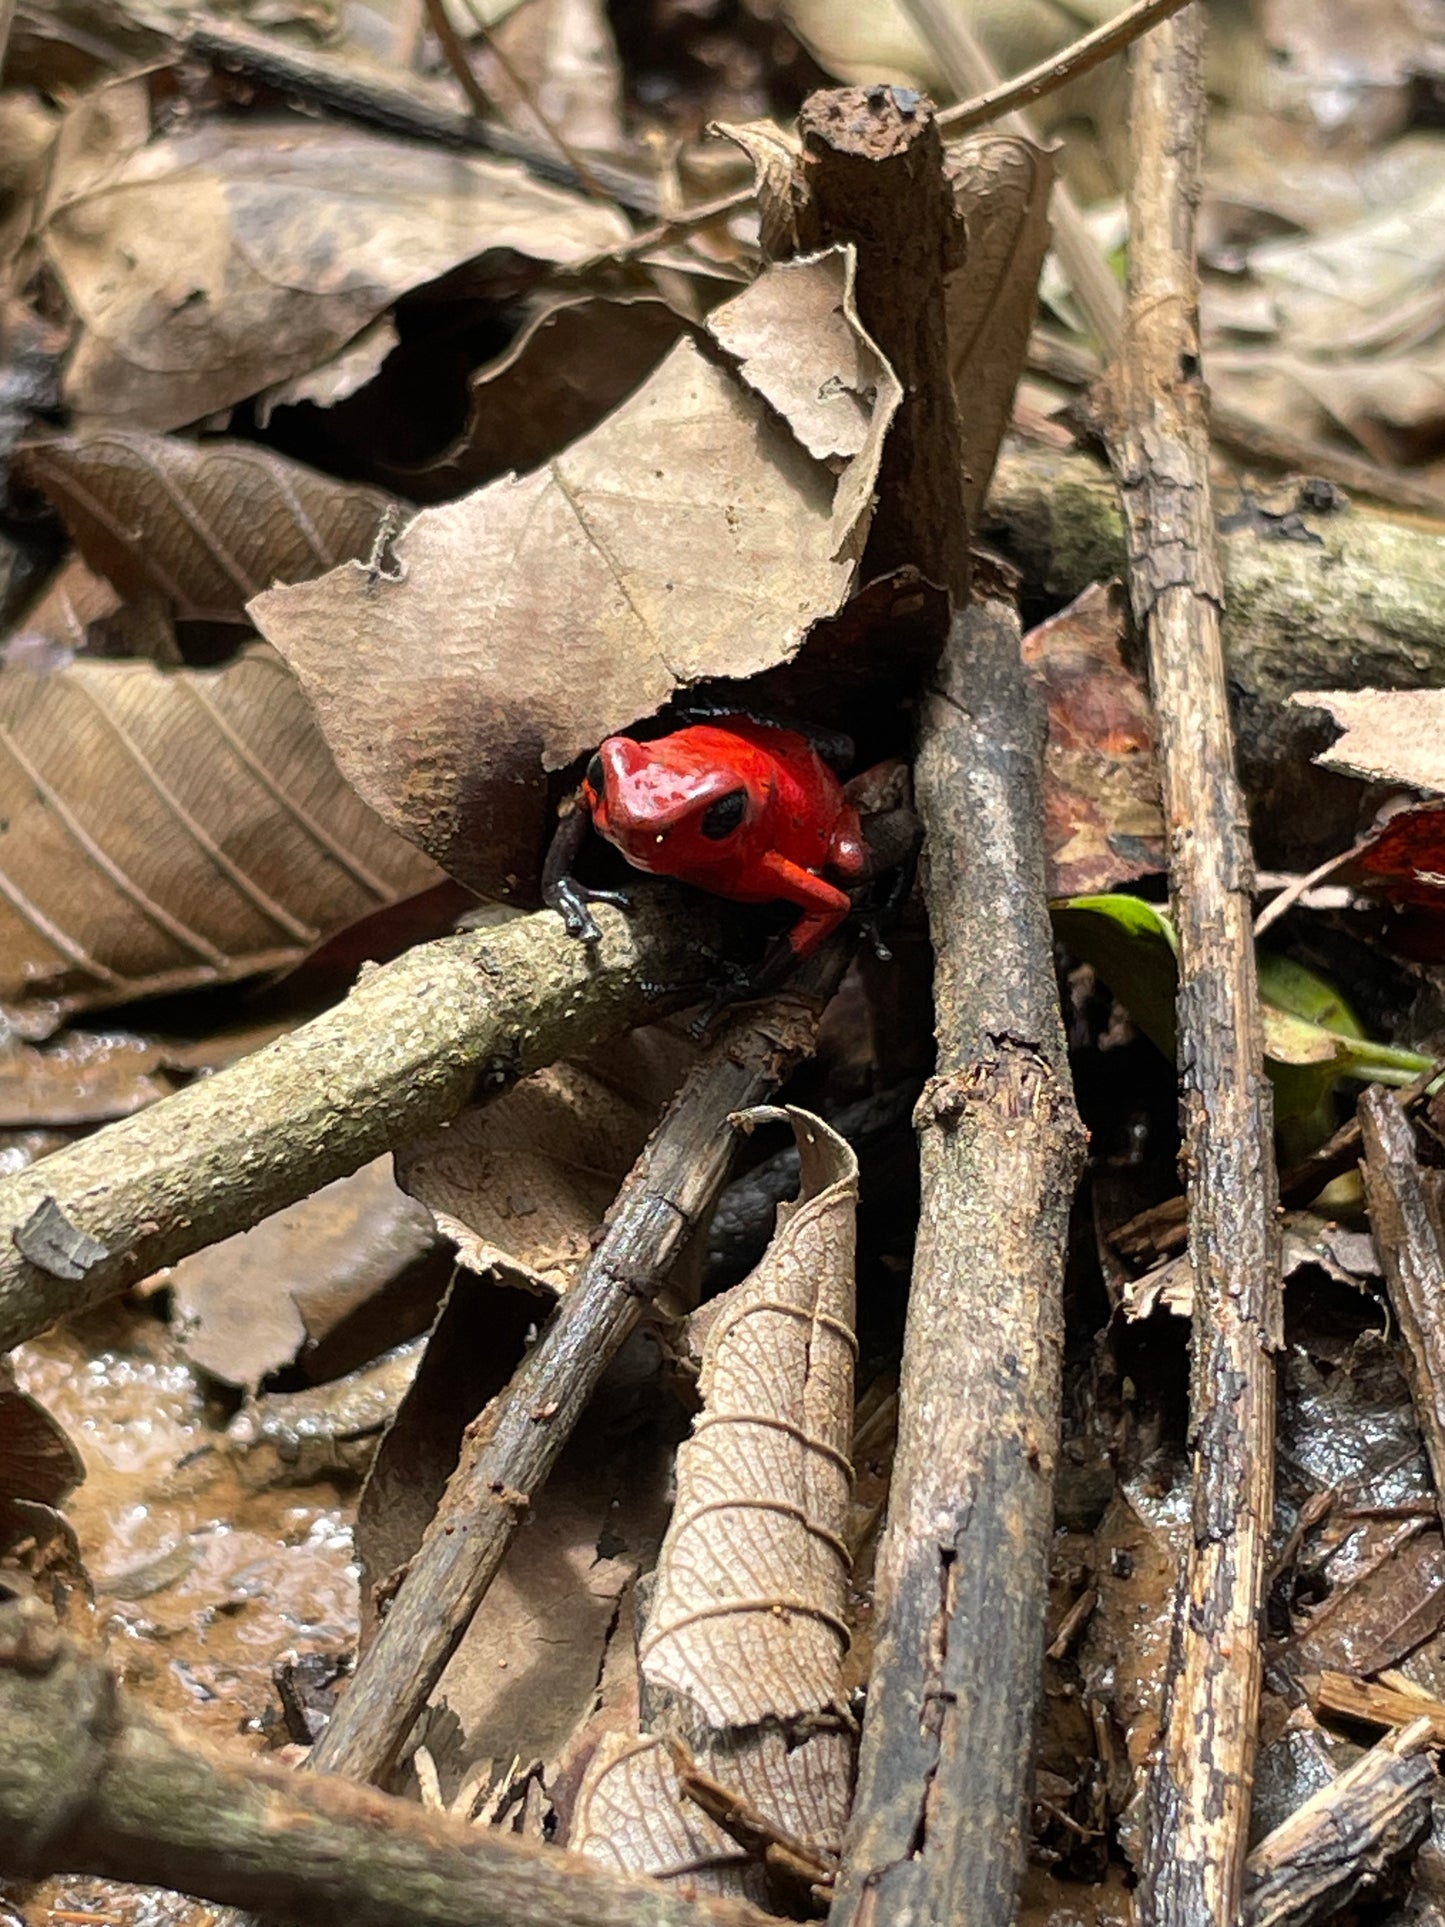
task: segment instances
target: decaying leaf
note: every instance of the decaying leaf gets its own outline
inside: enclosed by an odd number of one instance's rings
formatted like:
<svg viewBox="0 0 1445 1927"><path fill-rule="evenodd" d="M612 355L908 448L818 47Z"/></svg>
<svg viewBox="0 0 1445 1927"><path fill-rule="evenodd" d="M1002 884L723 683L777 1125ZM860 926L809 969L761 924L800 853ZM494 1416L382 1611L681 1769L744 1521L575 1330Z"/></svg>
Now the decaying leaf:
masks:
<svg viewBox="0 0 1445 1927"><path fill-rule="evenodd" d="M177 1335L185 1355L216 1379L254 1392L261 1380L292 1361L307 1342L317 1343L349 1314L382 1291L433 1248L437 1231L429 1212L397 1187L387 1155L238 1234L182 1259L169 1273Z"/></svg>
<svg viewBox="0 0 1445 1927"><path fill-rule="evenodd" d="M550 1295L569 1286L619 1186L697 1051L691 1040L662 1026L634 1030L585 1062L563 1062L527 1078L485 1106L470 1107L447 1126L397 1150L399 1182L434 1213L443 1232L456 1241L459 1261L479 1273L498 1265Z"/></svg>
<svg viewBox="0 0 1445 1927"><path fill-rule="evenodd" d="M338 776L303 698L283 664L258 648L222 670L164 672L147 663L80 661L45 678L9 669L0 678L0 996L46 1000L59 1012L116 1003L154 992L227 981L296 962L324 936L372 909L434 883L434 867L376 818Z"/></svg>
<svg viewBox="0 0 1445 1927"><path fill-rule="evenodd" d="M57 1506L84 1476L84 1463L64 1429L38 1401L16 1384L12 1369L7 1361L0 1360L0 1492L5 1498Z"/></svg>
<svg viewBox="0 0 1445 1927"><path fill-rule="evenodd" d="M1048 207L1054 172L1051 155L1017 136L989 133L959 143L948 152L956 206L967 232L966 263L948 279L947 308L950 356L955 387L960 398L966 512L970 528L976 526L992 477L1002 439L1008 427L1036 313L1038 283L1049 241Z"/></svg>
<svg viewBox="0 0 1445 1927"><path fill-rule="evenodd" d="M658 1564L655 1591L638 1645L644 1693L672 1695L665 1730L686 1739L703 1769L826 1859L839 1845L851 1773L851 1734L839 1708L848 1558L844 1537L851 1483L853 1258L857 1165L846 1143L809 1114L795 1110L753 1114L790 1119L799 1143L803 1184L796 1204L780 1207L778 1236L755 1272L721 1300L704 1348L700 1385L703 1411L678 1456L676 1505ZM677 1795L677 1776L660 1734L642 1741L613 1733L601 1746L579 1796L571 1833L573 1847L617 1866L667 1875L703 1863L704 1885L759 1893L730 1838Z"/></svg>
<svg viewBox="0 0 1445 1927"><path fill-rule="evenodd" d="M65 399L77 417L163 430L209 415L328 359L400 295L492 250L560 263L583 259L627 237L621 213L583 197L541 184L519 166L371 134L346 123L287 116L184 118L157 135L152 118L152 77L111 82L83 98L61 126L38 230L41 247L83 326L65 375Z"/></svg>
<svg viewBox="0 0 1445 1927"><path fill-rule="evenodd" d="M1024 654L1045 694L1049 715L1045 771L1046 846L1050 894L1086 893L1109 889L1166 867L1150 701L1141 680L1126 668L1121 653L1126 614L1113 591L1094 585L1066 609L1029 632L1022 643Z"/></svg>
<svg viewBox="0 0 1445 1927"><path fill-rule="evenodd" d="M533 894L546 833L547 772L562 769L604 737L651 714L681 687L711 677L745 678L795 656L812 624L839 608L853 581L839 541L854 542L872 497L855 459L836 480L740 380L690 342L682 342L633 397L597 429L538 471L420 514L394 544L396 566L380 577L353 563L315 582L271 591L250 604L252 617L298 672L341 767L371 804L469 886L488 896ZM816 389L849 379L826 338L801 333L792 352ZM721 313L768 298L776 273L803 274L803 268L770 271ZM837 287L840 261L820 258L809 270ZM835 522L837 499L852 505L844 528Z"/></svg>
<svg viewBox="0 0 1445 1927"><path fill-rule="evenodd" d="M36 443L22 455L19 467L60 512L83 559L127 598L156 592L176 618L244 623L244 604L272 582L306 578L368 553L389 501L369 488L340 482L250 443L218 440L199 443L137 432L111 431Z"/></svg>

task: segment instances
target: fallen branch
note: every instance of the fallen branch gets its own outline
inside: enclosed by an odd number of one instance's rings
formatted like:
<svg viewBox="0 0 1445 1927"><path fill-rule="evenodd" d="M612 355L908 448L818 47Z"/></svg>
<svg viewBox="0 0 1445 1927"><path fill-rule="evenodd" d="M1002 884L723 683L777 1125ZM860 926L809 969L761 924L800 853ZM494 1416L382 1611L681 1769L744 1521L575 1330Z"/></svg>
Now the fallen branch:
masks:
<svg viewBox="0 0 1445 1927"><path fill-rule="evenodd" d="M63 1639L37 1602L0 1607L0 1873L13 1876L78 1873L171 1888L309 1927L769 1927L770 1918L741 1903L693 1899L678 1889L620 1877L585 1860L483 1828L468 1828L412 1804L340 1781L300 1775L265 1759L231 1760L188 1743L129 1707L111 1668Z"/></svg>
<svg viewBox="0 0 1445 1927"><path fill-rule="evenodd" d="M699 982L699 956L717 955L725 923L718 905L658 894L627 917L614 910L601 917L603 941L590 949L567 936L560 918L550 912L418 947L389 965L365 973L342 1004L238 1063L0 1182L0 1350L8 1347L193 1251L225 1238L457 1114L479 1091L495 1094L516 1078L654 1017L669 1005L656 986Z"/></svg>
<svg viewBox="0 0 1445 1927"><path fill-rule="evenodd" d="M925 881L936 959L937 1070L919 1103L922 1201L899 1395L900 1429L879 1578L880 1631L870 1688L854 1817L831 1920L834 1925L902 1920L1004 1927L1013 1920L1028 1838L1027 1809L1041 1671L1060 1392L1063 1270L1070 1201L1084 1146L1068 1080L1044 895L1040 789L1043 722L1021 673L1017 614L1002 601L986 601L956 618L938 681L921 716L915 787L925 826Z"/></svg>
<svg viewBox="0 0 1445 1927"><path fill-rule="evenodd" d="M841 973L843 953L837 944L804 971L790 992L734 1017L688 1076L621 1188L597 1248L506 1388L469 1428L448 1489L310 1763L316 1770L377 1780L386 1774L482 1600L532 1499L541 1488L606 1370L727 1174L735 1141L728 1117L765 1099L813 1045L817 1016Z"/></svg>
<svg viewBox="0 0 1445 1927"><path fill-rule="evenodd" d="M1176 1600L1161 1740L1147 1783L1137 1902L1142 1927L1213 1927L1239 1918L1258 1721L1264 1549L1271 1516L1279 1272L1269 1086L1265 1077L1252 930L1252 870L1244 808L1235 773L1219 618L1223 587L1214 547L1205 392L1200 378L1194 226L1204 114L1201 10L1195 7L1164 24L1133 50L1129 295L1124 339L1101 414L1129 534L1129 586L1137 621L1147 637L1180 958L1178 1021L1194 1302L1191 1394L1193 1533Z"/></svg>

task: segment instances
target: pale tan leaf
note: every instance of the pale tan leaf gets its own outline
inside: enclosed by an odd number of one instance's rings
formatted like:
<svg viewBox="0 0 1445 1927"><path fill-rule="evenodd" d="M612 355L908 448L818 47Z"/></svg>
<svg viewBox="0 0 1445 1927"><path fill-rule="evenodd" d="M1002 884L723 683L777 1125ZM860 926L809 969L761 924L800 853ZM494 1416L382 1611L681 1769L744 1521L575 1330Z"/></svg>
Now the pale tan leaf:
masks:
<svg viewBox="0 0 1445 1927"><path fill-rule="evenodd" d="M563 1062L527 1078L487 1105L470 1107L449 1125L397 1149L397 1171L402 1186L431 1209L444 1232L456 1241L459 1262L480 1273L500 1264L544 1292L556 1293L569 1287L617 1190L697 1051L692 1040L655 1025L631 1033L585 1063Z"/></svg>
<svg viewBox="0 0 1445 1927"><path fill-rule="evenodd" d="M802 1158L802 1186L797 1203L779 1208L779 1232L760 1265L730 1296L705 1345L700 1387L704 1411L678 1455L677 1504L661 1557L651 1615L639 1646L642 1671L648 1683L688 1697L714 1727L798 1718L833 1703L847 1636L843 1615L849 1561L843 1540L851 1478L847 1457L852 1421L854 1211L857 1163L846 1143L810 1114L789 1109Z"/></svg>
<svg viewBox="0 0 1445 1927"><path fill-rule="evenodd" d="M625 148L622 73L606 9L599 0L530 0L492 28L490 38L473 49L474 64L489 98L501 116L520 132L550 144L553 128L562 130L571 149L614 155ZM471 24L463 8L459 23L465 33Z"/></svg>
<svg viewBox="0 0 1445 1927"><path fill-rule="evenodd" d="M1050 240L1048 209L1054 171L1051 156L1020 137L987 132L958 144L948 152L956 206L964 221L968 245L965 265L949 278L947 297L950 357L962 424L966 509L970 527L975 526L988 491L1002 438L1008 427L1036 313L1038 281Z"/></svg>
<svg viewBox="0 0 1445 1927"><path fill-rule="evenodd" d="M79 437L64 437L32 445L20 458L21 472L44 492L62 516L84 560L130 599L148 591L160 594L177 618L245 622L244 603L272 583L314 576L369 551L389 498L369 488L345 484L252 444L220 440L197 442L136 432L114 431Z"/></svg>
<svg viewBox="0 0 1445 1927"><path fill-rule="evenodd" d="M652 713L678 689L705 678L746 678L794 657L813 623L837 610L852 584L852 566L836 557L834 494L855 489L860 456L837 483L742 382L690 342L680 343L639 391L593 432L532 476L502 481L417 517L395 543L396 568L378 580L353 563L316 582L270 591L250 604L252 616L300 675L341 767L369 802L468 885L489 896L532 895L547 834L546 771L562 769L604 737Z"/></svg>
<svg viewBox="0 0 1445 1927"><path fill-rule="evenodd" d="M681 1793L677 1768L660 1738L608 1734L598 1746L577 1803L567 1843L569 1848L622 1873L643 1872L660 1879L696 1876L700 1892L719 1892L718 1868L740 1860L738 1844ZM737 1891L730 1880L726 1890Z"/></svg>
<svg viewBox="0 0 1445 1927"><path fill-rule="evenodd" d="M625 240L628 225L616 210L537 181L521 166L383 137L340 122L277 116L187 118L156 135L146 80L128 78L99 88L74 107L58 135L38 239L83 327L64 379L67 404L82 418L161 430L199 419L327 360L402 294L492 250L508 250L543 261L571 262Z"/></svg>
<svg viewBox="0 0 1445 1927"><path fill-rule="evenodd" d="M1445 794L1445 690L1431 689L1388 691L1369 689L1301 692L1291 698L1296 705L1325 709L1345 733L1315 760L1319 765L1375 781L1389 782Z"/></svg>
<svg viewBox="0 0 1445 1927"><path fill-rule="evenodd" d="M6 645L6 663L43 671L64 661L68 655L84 648L91 625L117 613L121 600L112 586L77 557L71 557L59 570Z"/></svg>
<svg viewBox="0 0 1445 1927"><path fill-rule="evenodd" d="M144 994L225 981L296 962L322 937L437 880L433 866L377 819L339 778L304 699L282 663L258 648L222 670L164 672L147 663L81 661L43 678L15 669L0 674L0 997L44 999L60 1011L118 1003Z"/></svg>

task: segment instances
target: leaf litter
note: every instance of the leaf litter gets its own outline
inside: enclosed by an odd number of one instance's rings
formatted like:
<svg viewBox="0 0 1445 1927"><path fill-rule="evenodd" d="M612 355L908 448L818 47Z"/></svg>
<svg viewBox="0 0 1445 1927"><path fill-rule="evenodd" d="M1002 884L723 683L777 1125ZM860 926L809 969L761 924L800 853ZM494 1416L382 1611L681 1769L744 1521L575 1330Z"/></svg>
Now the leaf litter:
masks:
<svg viewBox="0 0 1445 1927"><path fill-rule="evenodd" d="M147 75L106 76L121 42L92 34L46 170L16 190L4 251L69 331L62 423L39 424L14 472L52 508L47 586L6 644L0 711L20 754L0 802L5 982L27 1036L73 1013L146 998L135 1030L65 1031L0 1063L3 1169L220 1063L154 993L207 984L217 1023L248 1025L235 988L437 878L429 856L485 893L528 899L557 788L600 734L641 721L696 684L764 682L816 719L904 650L904 604L924 637L939 633L926 585L861 579L877 456L897 394L854 314L848 261L756 264L745 216L619 268L623 215L514 161L458 157L172 65L161 32L125 54L163 60ZM326 1193L252 1233L86 1323L22 1348L0 1420L40 1471L5 1466L4 1574L123 1637L138 1689L234 1745L309 1739L430 1516L466 1427L525 1355L548 1296L567 1287L687 1051L641 1034L582 1063L557 1066L400 1155L404 1174L464 1261L444 1307L432 1220L379 1170L362 1175L409 1239ZM488 1823L537 1832L547 1802L612 1864L711 1865L706 1880L780 1901L757 1854L704 1807L703 1774L811 1854L786 1903L806 1908L842 1832L852 1738L837 1706L865 1671L872 1610L867 1552L851 1586L839 1561L887 1493L886 1425L841 1524L852 1395L838 1387L797 1468L736 1447L812 1383L787 1365L803 1318L776 1279L768 1306L723 1297L693 1316L744 1347L744 1367L704 1366L709 1406L667 1489L692 1361L669 1319L637 1339L556 1474L432 1701L414 1778ZM1181 1264L1131 1278L1107 1240L1173 1187L1173 1082L1133 1025L1150 993L1077 962L1068 984L1077 1076L1094 1132L1098 1278L1079 1260L1027 1922L1121 1915L1134 1773L1155 1735L1172 1577L1187 1528ZM1272 1824L1350 1756L1332 1708L1442 1690L1439 1532L1413 1414L1346 1180L1331 1210L1292 1218L1268 1676L1256 1812ZM1241 161L1209 207L1214 385L1257 406L1284 395L1322 439L1428 469L1439 453L1430 212L1438 136L1425 124L1343 160L1280 118L1252 175ZM1102 583L1062 612L1037 583L1029 654L1049 703L1051 881L1061 895L1155 888L1163 864L1148 713L1128 631ZM1403 929L1440 864L1430 804L1366 828L1379 791L1358 787L1363 836L1331 909L1309 897L1282 928L1288 946L1399 1049L1439 1050L1438 981ZM1032 323L1048 159L989 135L953 162L971 256L952 290L956 381L968 397L970 507L983 498ZM589 5L522 7L496 37L530 93L609 163L649 115L655 74ZM797 5L769 24L770 52L723 25L685 83L666 76L673 130L720 113L761 169L764 253L785 253L794 153L758 83L793 27L825 55L843 29ZM1296 23L1266 23L1305 80L1294 111L1396 126L1439 65L1402 9L1382 53L1343 18ZM1315 697L1354 728L1331 765L1396 789L1434 789L1423 645L1402 609L1368 610L1373 662L1414 650L1394 698ZM866 1114L878 1057L913 1059L928 1019L854 983L800 1095L830 1116ZM858 1262L869 1399L884 1407L908 1245L877 1229L865 1187ZM871 77L938 71L900 15L862 11L829 57ZM1282 1010L1294 1070L1333 1082L1343 1047L1313 1017ZM485 41L469 50L507 121L552 149ZM738 165L668 137L663 197ZM296 829L296 801L381 891L340 882ZM237 878L258 881L297 928L238 914ZM1073 130L1061 159L1072 181L1115 164ZM364 1597L348 1571L357 1480L375 1458L358 1531ZM705 1260L693 1252L664 1310L684 1311ZM228 722L221 735L189 722L199 691ZM837 1724L788 1747L820 1705ZM44 63L25 15L20 71ZM756 1524L798 1470L807 1489ZM293 667L255 650L255 618ZM1034 53L1071 37L1054 18ZM846 1621L862 1636L840 1675Z"/></svg>

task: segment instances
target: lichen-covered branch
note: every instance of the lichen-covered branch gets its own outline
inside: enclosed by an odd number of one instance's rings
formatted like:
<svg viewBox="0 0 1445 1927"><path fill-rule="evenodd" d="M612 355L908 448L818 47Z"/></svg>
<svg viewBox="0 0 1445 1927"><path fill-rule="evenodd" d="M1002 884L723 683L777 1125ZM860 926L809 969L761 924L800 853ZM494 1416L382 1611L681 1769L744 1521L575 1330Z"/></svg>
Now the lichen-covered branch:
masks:
<svg viewBox="0 0 1445 1927"><path fill-rule="evenodd" d="M0 1349L6 1348L195 1250L240 1230L458 1113L475 1094L498 1092L517 1078L657 1015L670 1001L658 986L689 985L698 996L708 956L721 954L725 924L719 905L658 894L630 914L599 912L604 939L591 948L567 936L560 918L547 911L486 932L441 939L365 974L342 1004L238 1063L0 1182Z"/></svg>

